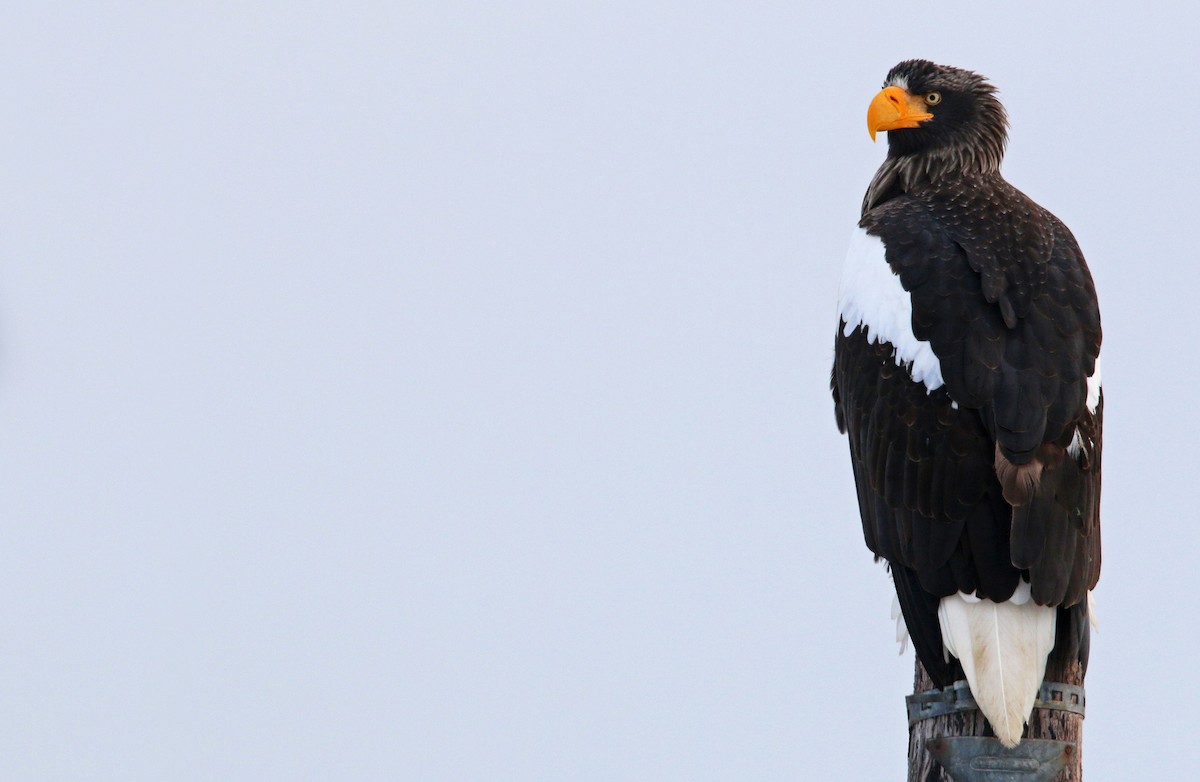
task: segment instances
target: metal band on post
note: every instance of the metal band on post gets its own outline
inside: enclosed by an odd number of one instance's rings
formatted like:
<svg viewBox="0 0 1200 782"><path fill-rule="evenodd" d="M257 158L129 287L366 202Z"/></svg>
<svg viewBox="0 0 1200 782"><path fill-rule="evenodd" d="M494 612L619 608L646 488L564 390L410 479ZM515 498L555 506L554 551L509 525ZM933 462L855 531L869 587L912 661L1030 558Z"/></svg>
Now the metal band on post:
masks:
<svg viewBox="0 0 1200 782"><path fill-rule="evenodd" d="M978 705L971 694L966 681L960 680L949 687L940 690L936 689L906 697L909 727L920 721L954 713L977 709ZM1085 716L1085 692L1083 687L1059 682L1043 682L1034 705L1035 709L1061 710Z"/></svg>

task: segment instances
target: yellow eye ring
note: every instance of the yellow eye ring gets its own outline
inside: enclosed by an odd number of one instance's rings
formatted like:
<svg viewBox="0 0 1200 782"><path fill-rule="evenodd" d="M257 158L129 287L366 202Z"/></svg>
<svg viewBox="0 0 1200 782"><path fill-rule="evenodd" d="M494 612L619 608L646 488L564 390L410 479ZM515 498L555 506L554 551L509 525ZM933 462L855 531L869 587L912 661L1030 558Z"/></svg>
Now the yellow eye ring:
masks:
<svg viewBox="0 0 1200 782"><path fill-rule="evenodd" d="M943 97L937 92L931 92L924 96L924 102L928 105L932 106L940 103Z"/></svg>

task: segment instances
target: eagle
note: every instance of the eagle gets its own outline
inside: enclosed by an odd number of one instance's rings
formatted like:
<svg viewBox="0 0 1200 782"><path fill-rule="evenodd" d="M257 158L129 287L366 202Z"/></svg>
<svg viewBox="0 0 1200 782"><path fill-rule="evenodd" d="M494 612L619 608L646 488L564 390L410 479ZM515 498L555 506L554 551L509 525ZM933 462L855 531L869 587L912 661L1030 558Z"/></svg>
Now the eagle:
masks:
<svg viewBox="0 0 1200 782"><path fill-rule="evenodd" d="M994 86L976 72L916 59L893 66L867 111L868 133L887 132L888 152L867 190L848 253L839 293L839 318L831 383L837 426L847 435L865 542L876 558L887 561L902 615L920 661L938 688L964 679L999 740L1011 748L1019 744L1051 655L1086 666L1089 649L1089 596L1099 577L1101 558L1099 519L1103 406L1100 369L1101 323L1095 286L1079 246L1065 224L1006 181L999 171L1007 142L1008 118Z"/></svg>

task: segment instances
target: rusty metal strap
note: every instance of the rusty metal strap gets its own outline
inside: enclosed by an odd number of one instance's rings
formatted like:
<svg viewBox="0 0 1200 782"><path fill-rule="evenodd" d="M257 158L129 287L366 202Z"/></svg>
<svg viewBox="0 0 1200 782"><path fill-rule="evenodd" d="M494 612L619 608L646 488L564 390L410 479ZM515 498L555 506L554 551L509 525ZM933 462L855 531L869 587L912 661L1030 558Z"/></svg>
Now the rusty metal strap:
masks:
<svg viewBox="0 0 1200 782"><path fill-rule="evenodd" d="M971 694L966 681L961 680L942 690L935 689L906 697L909 726L921 721L953 713L973 710L979 708ZM1033 708L1061 710L1085 716L1085 692L1083 687L1059 682L1043 682Z"/></svg>
<svg viewBox="0 0 1200 782"><path fill-rule="evenodd" d="M1043 682L1034 708L1061 710L1085 716L1085 707L1086 703L1085 692L1083 686L1055 682Z"/></svg>
<svg viewBox="0 0 1200 782"><path fill-rule="evenodd" d="M977 705L971 694L966 681L960 680L949 687L942 689L934 689L906 697L909 725L914 725L920 721L958 712L977 709Z"/></svg>

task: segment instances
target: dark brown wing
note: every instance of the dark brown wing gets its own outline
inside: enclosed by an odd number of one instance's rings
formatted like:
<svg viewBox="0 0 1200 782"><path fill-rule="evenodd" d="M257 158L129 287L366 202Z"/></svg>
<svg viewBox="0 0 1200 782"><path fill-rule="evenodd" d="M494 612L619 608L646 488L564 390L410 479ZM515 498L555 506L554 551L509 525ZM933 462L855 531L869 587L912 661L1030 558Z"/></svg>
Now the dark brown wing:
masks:
<svg viewBox="0 0 1200 782"><path fill-rule="evenodd" d="M954 674L943 661L935 600L958 590L1001 601L1010 597L1023 571L1029 575L1037 603L1067 607L1081 603L1099 574L1099 505L1102 407L1093 413L1086 408L1087 379L1094 369L1101 337L1095 290L1075 241L1061 223L1003 182L949 199L896 197L864 216L862 226L884 242L888 264L910 296L913 335L933 347L945 384L931 391L895 363L891 344L871 344L861 328L845 335L843 322L836 341L833 387L839 425L848 435L867 547L891 564L901 604L918 653L936 681ZM1037 491L1014 511L996 474L999 453L1005 462L1039 467ZM1086 607L1064 616L1082 636L1071 647L1086 650Z"/></svg>

